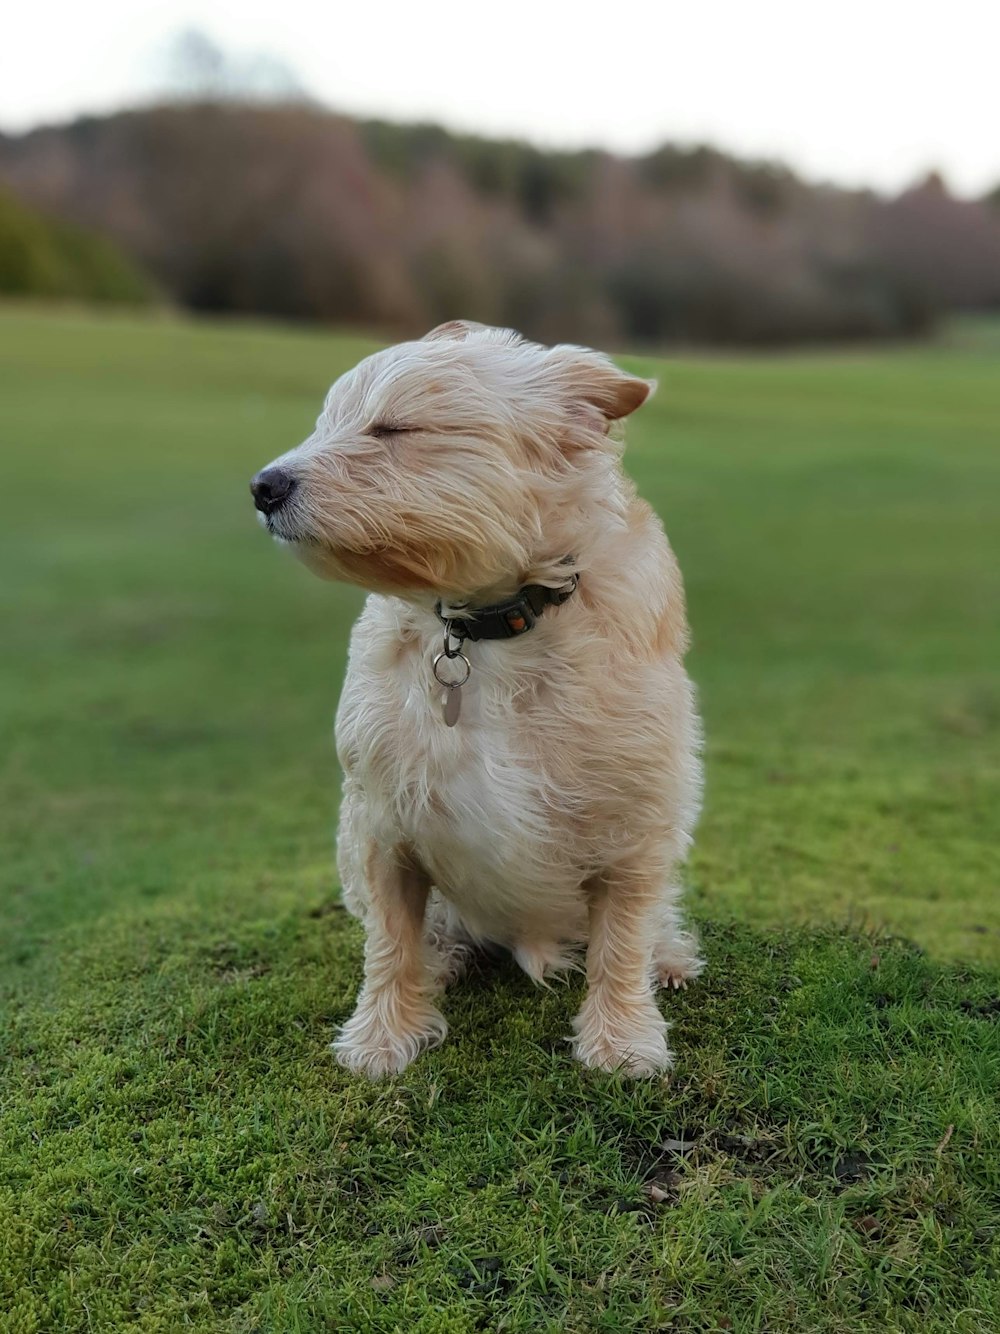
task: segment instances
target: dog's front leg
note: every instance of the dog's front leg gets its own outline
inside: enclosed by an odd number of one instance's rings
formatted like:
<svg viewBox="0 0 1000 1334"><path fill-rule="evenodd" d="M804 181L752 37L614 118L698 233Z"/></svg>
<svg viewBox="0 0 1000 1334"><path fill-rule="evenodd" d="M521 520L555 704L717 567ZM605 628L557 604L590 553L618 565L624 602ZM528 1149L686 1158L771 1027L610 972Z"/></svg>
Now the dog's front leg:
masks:
<svg viewBox="0 0 1000 1334"><path fill-rule="evenodd" d="M585 1065L607 1071L618 1070L631 1075L651 1075L668 1069L672 1059L666 1040L666 1024L654 1000L651 973L660 880L645 873L616 867L589 885L589 940L587 954L587 997L574 1022L574 1052Z"/></svg>
<svg viewBox="0 0 1000 1334"><path fill-rule="evenodd" d="M333 1045L338 1061L348 1068L374 1078L402 1071L423 1049L440 1043L448 1032L445 1019L430 1001L432 982L427 965L423 935L423 922L429 889L428 877L401 855L388 854L372 846L366 864L369 898L366 915L365 977L355 1010Z"/></svg>

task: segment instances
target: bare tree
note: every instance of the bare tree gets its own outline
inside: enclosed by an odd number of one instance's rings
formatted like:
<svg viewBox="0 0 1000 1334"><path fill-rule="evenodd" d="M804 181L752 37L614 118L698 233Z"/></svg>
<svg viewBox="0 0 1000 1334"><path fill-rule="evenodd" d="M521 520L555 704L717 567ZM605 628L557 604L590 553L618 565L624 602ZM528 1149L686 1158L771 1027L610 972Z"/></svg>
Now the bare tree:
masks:
<svg viewBox="0 0 1000 1334"><path fill-rule="evenodd" d="M268 53L252 52L244 56L228 53L202 30L191 28L180 32L170 40L161 57L162 74L159 95L169 101L202 103L228 101L261 102L291 102L308 100L298 74L284 61Z"/></svg>

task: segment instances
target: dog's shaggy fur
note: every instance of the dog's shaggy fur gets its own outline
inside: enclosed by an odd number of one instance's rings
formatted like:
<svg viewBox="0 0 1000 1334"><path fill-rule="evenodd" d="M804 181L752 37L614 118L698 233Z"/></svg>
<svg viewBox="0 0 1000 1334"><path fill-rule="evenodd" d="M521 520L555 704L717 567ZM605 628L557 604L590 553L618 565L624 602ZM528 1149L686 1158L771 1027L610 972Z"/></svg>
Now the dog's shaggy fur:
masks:
<svg viewBox="0 0 1000 1334"><path fill-rule="evenodd" d="M681 662L688 640L681 577L659 521L622 473L612 424L642 405L652 387L593 351L571 346L542 347L505 330L455 322L369 357L333 385L312 437L274 463L295 481L286 503L265 518L269 530L319 575L358 583L372 592L354 630L336 732L345 781L337 852L346 905L366 926L365 978L355 1011L333 1045L342 1064L373 1077L401 1071L421 1050L444 1039L447 1026L435 1000L477 944L499 943L536 982L566 967L585 943L588 993L574 1024L576 1055L588 1066L643 1075L663 1071L671 1061L655 985L681 985L701 969L694 938L680 924L676 873L689 845L700 799L699 730L693 691ZM520 638L465 645L472 667L457 726L446 727L431 663L443 640L435 603L475 610L532 583L560 587L571 570L580 574L576 593Z"/></svg>

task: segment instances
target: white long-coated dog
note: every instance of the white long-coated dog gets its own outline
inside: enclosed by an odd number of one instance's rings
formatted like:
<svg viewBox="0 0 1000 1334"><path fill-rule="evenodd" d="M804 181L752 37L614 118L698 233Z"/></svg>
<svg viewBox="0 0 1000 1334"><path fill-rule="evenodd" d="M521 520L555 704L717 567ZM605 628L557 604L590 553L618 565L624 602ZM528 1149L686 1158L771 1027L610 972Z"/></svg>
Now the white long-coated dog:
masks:
<svg viewBox="0 0 1000 1334"><path fill-rule="evenodd" d="M254 501L268 530L320 576L357 583L371 592L355 628L335 731L345 780L337 851L346 906L366 925L365 976L357 1007L333 1046L342 1064L373 1077L401 1071L421 1050L443 1040L448 1026L435 1001L476 944L500 944L536 981L568 966L586 943L587 995L574 1022L576 1056L588 1066L642 1075L663 1071L672 1061L655 987L682 984L702 967L695 940L679 919L677 869L689 846L700 802L699 726L693 691L682 662L688 639L681 576L659 520L623 474L614 424L641 406L653 387L598 353L574 346L543 347L508 331L457 321L368 357L332 386L312 436L253 478Z"/></svg>

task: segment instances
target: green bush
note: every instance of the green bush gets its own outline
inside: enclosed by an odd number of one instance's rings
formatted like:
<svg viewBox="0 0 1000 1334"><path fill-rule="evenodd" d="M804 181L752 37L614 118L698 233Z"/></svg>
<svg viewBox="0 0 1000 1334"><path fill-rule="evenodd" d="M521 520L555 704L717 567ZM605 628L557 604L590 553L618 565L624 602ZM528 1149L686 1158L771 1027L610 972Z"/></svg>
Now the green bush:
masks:
<svg viewBox="0 0 1000 1334"><path fill-rule="evenodd" d="M0 193L0 294L63 298L134 305L149 304L155 297L155 290L150 280L105 237L76 226L51 219L25 206L9 195Z"/></svg>

